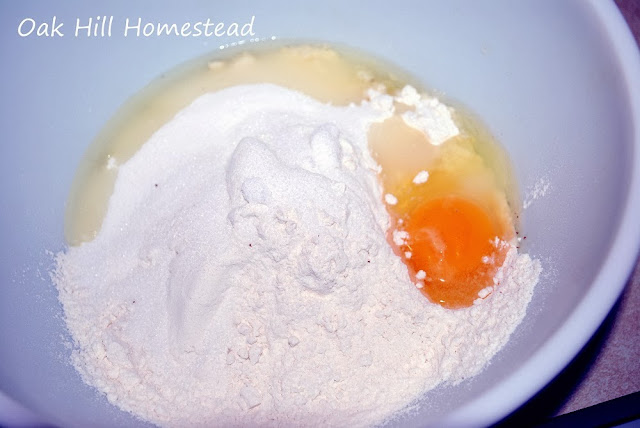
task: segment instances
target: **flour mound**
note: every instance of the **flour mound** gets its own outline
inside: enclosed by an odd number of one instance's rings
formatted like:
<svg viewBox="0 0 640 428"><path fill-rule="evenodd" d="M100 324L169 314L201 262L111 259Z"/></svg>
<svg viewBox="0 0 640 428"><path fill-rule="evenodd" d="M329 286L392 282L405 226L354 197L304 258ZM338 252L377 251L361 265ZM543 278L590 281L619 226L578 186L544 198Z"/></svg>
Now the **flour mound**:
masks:
<svg viewBox="0 0 640 428"><path fill-rule="evenodd" d="M377 166L368 153L366 137L368 127L392 114L374 102L344 107L327 106L296 92L267 84L238 86L202 96L163 127L120 169L103 227L95 239L58 255L55 279L75 346L73 362L85 381L104 393L111 403L146 420L164 426L291 426L363 426L381 422L406 406L426 391L444 382L453 384L478 373L502 346L523 317L540 270L539 263L511 249L495 281L500 283L478 305L451 312L427 301L411 283L406 268L387 243L388 220L376 175Z"/></svg>

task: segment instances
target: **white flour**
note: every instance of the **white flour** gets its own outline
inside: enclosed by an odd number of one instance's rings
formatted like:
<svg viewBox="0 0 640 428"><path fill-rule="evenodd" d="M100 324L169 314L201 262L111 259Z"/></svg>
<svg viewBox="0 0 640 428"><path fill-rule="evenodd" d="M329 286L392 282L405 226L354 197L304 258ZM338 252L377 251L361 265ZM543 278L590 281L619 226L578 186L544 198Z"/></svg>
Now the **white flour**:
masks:
<svg viewBox="0 0 640 428"><path fill-rule="evenodd" d="M367 152L366 130L371 123L388 117L390 104L372 102L369 106L331 107L292 91L270 85L246 85L202 96L154 135L131 160L121 166L104 225L95 240L58 255L55 279L70 331L76 343L72 361L84 380L106 394L111 403L154 423L167 426L208 425L283 426L362 426L378 423L408 405L422 393L443 382L454 384L479 372L507 340L524 315L540 270L538 263L512 249L496 279L497 286L483 294L484 300L470 308L452 311L430 303L411 283L405 265L392 251L384 236L389 222L376 176L377 166ZM417 102L406 92L407 103Z"/></svg>
<svg viewBox="0 0 640 428"><path fill-rule="evenodd" d="M543 197L547 194L550 189L550 182L545 177L537 179L534 185L529 187L525 195L525 199L523 203L523 209L527 209L532 205L534 201Z"/></svg>

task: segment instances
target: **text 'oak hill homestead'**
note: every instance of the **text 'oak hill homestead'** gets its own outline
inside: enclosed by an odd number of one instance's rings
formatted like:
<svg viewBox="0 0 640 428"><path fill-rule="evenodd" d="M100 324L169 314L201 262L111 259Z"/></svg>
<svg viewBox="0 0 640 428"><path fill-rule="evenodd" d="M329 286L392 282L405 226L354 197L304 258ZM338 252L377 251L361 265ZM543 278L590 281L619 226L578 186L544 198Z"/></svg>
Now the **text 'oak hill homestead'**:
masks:
<svg viewBox="0 0 640 428"><path fill-rule="evenodd" d="M149 37L158 36L181 37L216 37L229 36L242 37L255 35L253 27L255 20L255 16L251 16L249 20L243 23L233 22L229 23L213 21L209 18L196 22L187 21L179 23L170 23L146 21L139 17L135 19L127 18L119 24L114 15L84 18L76 18L71 35L76 38L85 37L111 37L118 32L125 37ZM57 16L53 16L49 21L38 21L28 17L23 19L17 26L17 32L20 37L65 37L65 23L59 20Z"/></svg>

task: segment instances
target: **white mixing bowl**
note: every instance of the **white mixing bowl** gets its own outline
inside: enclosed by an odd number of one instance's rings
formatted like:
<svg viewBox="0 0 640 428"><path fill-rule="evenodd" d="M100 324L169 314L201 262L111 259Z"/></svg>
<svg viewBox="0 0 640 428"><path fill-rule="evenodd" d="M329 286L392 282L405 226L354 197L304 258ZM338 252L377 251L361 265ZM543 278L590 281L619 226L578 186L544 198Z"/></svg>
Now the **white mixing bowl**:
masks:
<svg viewBox="0 0 640 428"><path fill-rule="evenodd" d="M0 19L2 62L0 132L0 238L0 389L51 424L66 426L143 426L137 420L113 407L83 382L68 362L70 351L64 344L66 335L56 292L49 278L51 254L64 248L62 230L64 206L74 172L88 144L119 105L156 76L182 62L239 39L231 38L123 37L120 30L125 18L177 23L202 20L243 22L255 15L255 37L318 40L356 47L398 64L432 87L461 102L479 115L510 153L523 195L541 178L551 183L548 193L525 210L523 227L530 253L542 260L545 271L525 319L509 343L481 375L456 387L442 388L426 396L420 412L398 421L404 425L485 425L497 421L525 402L562 370L596 330L613 305L636 258L640 234L640 60L632 38L612 1L459 1L289 2L272 0L267 2L184 2L161 5L156 2L1 2ZM74 20L114 15L113 37L73 37ZM54 15L64 24L64 37L19 37L16 27L25 18L49 23Z"/></svg>

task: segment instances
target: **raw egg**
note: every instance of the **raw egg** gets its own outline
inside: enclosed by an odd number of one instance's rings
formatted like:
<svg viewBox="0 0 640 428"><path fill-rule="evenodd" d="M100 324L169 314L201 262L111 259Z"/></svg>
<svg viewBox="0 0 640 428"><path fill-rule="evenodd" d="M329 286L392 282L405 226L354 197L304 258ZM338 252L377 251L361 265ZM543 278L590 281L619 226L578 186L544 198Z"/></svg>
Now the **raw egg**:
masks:
<svg viewBox="0 0 640 428"><path fill-rule="evenodd" d="M496 239L498 232L489 215L479 205L460 197L451 195L430 200L420 205L406 216L403 226L408 235L402 248L411 254L406 263L419 288L432 300L448 308L471 306L481 290L492 284L492 279L505 257L504 247Z"/></svg>
<svg viewBox="0 0 640 428"><path fill-rule="evenodd" d="M504 262L509 245L515 234L512 217L504 189L499 185L494 172L476 149L477 145L473 135L462 133L439 146L432 145L423 133L405 124L401 117L394 116L384 122L371 126L369 140L374 156L382 169L380 175L391 222L389 241L404 262L415 285L433 302L451 309L469 307L479 298L487 296L494 285L493 278Z"/></svg>

